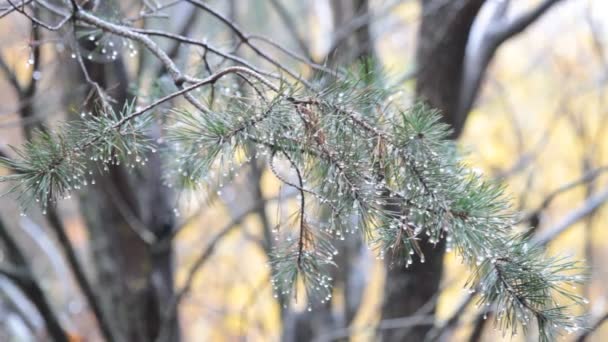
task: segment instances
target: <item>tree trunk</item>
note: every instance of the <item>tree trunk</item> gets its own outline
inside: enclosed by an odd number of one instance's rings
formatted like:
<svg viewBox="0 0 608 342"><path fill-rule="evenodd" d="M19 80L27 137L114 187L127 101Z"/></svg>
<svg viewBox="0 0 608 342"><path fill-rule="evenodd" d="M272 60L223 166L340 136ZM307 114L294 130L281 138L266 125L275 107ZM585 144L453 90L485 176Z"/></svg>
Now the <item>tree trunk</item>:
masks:
<svg viewBox="0 0 608 342"><path fill-rule="evenodd" d="M422 0L422 20L418 36L418 44L416 53L417 69L416 95L418 99L441 111L445 122L451 126L453 130L451 137L455 139L461 134L466 116L458 116L459 89L463 73L465 50L471 26L484 0L440 1ZM429 310L423 314L434 314L442 274L445 243L434 246L424 242L421 247L427 262L423 264L414 262L408 269L402 267L388 268L385 289L385 296L381 315L383 319L397 318L421 314L420 310L428 303ZM423 341L431 326L419 326L409 329L394 329L382 331L383 341L403 341L406 335L408 341Z"/></svg>

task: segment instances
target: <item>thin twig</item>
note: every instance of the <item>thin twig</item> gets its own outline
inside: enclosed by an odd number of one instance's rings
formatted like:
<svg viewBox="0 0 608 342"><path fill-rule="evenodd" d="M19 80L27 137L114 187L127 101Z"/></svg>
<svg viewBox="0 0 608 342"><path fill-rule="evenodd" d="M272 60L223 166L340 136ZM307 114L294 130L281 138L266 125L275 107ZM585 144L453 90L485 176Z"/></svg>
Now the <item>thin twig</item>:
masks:
<svg viewBox="0 0 608 342"><path fill-rule="evenodd" d="M26 17L32 22L43 27L48 30L53 31L57 31L67 23L72 17L71 15L67 15L62 19L55 25L51 25L47 24L34 16L29 14L23 9L14 4L11 0L7 0L14 10L20 13ZM23 6L24 2L20 5Z"/></svg>
<svg viewBox="0 0 608 342"><path fill-rule="evenodd" d="M606 312L595 321L592 326L587 329L583 330L582 334L578 336L579 337L575 340L578 342L584 342L587 338L601 327L608 319L608 312Z"/></svg>
<svg viewBox="0 0 608 342"><path fill-rule="evenodd" d="M546 209L547 209L554 199L563 193L568 191L576 187L593 181L608 170L608 166L603 166L589 171L582 176L578 179L565 184L554 190L546 196L541 204L535 209L529 213L524 216L519 222L528 222L534 217L539 215Z"/></svg>
<svg viewBox="0 0 608 342"><path fill-rule="evenodd" d="M608 187L602 191L591 196L580 206L573 210L555 225L540 232L534 240L538 243L544 245L546 244L562 233L576 223L588 215L594 212L608 200Z"/></svg>
<svg viewBox="0 0 608 342"><path fill-rule="evenodd" d="M313 85L305 79L296 74L296 73L286 66L282 64L272 57L263 51L250 41L250 36L246 34L234 23L229 19L206 4L201 1L195 0L186 0L191 4L205 11L210 14L230 28L237 36L240 40L258 55L285 72L292 77L296 79L301 83L310 89L314 89Z"/></svg>

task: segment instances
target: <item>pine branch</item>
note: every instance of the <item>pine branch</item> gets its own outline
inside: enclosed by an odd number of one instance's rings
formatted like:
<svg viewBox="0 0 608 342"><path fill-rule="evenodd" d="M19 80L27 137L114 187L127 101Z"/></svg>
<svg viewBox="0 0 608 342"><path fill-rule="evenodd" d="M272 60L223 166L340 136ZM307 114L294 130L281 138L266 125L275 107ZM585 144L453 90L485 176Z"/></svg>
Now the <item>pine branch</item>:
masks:
<svg viewBox="0 0 608 342"><path fill-rule="evenodd" d="M440 120L440 114L424 106L403 107L391 100L392 90L364 81L371 75L323 72L321 78L311 81L305 80L253 43L256 38L246 33L230 20L201 1L187 0L190 4L216 18L259 57L290 77L277 76L198 40L162 32L137 29L124 24L117 24L75 7L71 16L75 22L139 43L157 58L172 78L177 90L159 98L138 109L132 103L116 114L109 108L102 108L103 115L83 116L82 120L64 125L52 133L41 132L16 152L17 160L0 159L0 163L19 172L0 179L14 184L13 190L26 208L35 199L44 207L91 183L89 168L124 163L133 168L147 164L143 153L158 149L146 136L146 125L155 115L160 105L179 96L185 97L195 110L175 108L163 118L167 131L166 184L182 189L219 183L218 191L232 176L236 168L253 160L267 159L271 170L281 182L293 187L299 194L299 208L280 220L275 232L280 242L270 258L276 296L291 297L301 282L304 286L309 307L330 300L335 239L347 239L350 234L362 234L382 258L389 257L394 267L411 264L415 256L425 262L417 240L424 239L437 244L442 238L473 271L468 286L480 292L479 303L494 307L497 325L504 331L515 333L520 325L525 332L530 323L537 323L541 339L549 341L562 332L579 329L578 318L570 316L567 305L585 302L567 287L585 280L573 273L581 270L575 262L545 256L542 246L514 232L515 214L501 187L487 182L464 166L455 145L447 140L451 131ZM171 58L152 39L154 35L185 44L199 46L223 58L242 64L213 72L204 54L201 67L210 75L202 79L182 72ZM253 97L243 96L230 81L243 79L255 92ZM281 157L296 180L281 174L276 162ZM214 243L201 257L203 263L213 250ZM312 217L326 217L317 222Z"/></svg>

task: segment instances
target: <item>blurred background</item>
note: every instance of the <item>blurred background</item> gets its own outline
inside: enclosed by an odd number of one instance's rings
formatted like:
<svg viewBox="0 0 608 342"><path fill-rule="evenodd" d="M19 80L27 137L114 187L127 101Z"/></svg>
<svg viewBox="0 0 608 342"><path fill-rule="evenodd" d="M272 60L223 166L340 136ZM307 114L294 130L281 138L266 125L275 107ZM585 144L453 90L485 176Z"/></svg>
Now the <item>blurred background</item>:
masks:
<svg viewBox="0 0 608 342"><path fill-rule="evenodd" d="M23 216L13 197L0 197L0 341L49 341L35 286L12 281L11 271L27 264L54 315L73 341L104 341L96 316L102 312L112 330L120 331L125 341L153 341L167 325L171 341L324 341L349 339L355 341L412 341L434 336L447 341L535 340L534 335L510 337L496 331L463 287L469 275L467 268L439 246L427 263L408 270L390 269L361 243L345 243L341 249L332 302L308 313L306 303L280 303L273 295L267 259L273 243L271 232L278 213L295 200L294 190L280 184L263 163L253 162L240 167L234 180L218 189L178 196L162 184L160 161L153 159L145 171L111 170L96 183L45 213L34 208ZM606 290L608 252L605 203L608 199L608 137L608 2L601 0L306 0L218 0L205 2L250 34L262 35L307 59L332 66L349 66L362 58L377 61L373 67L381 69L387 85L399 88L397 95L409 99L423 98L442 111L470 165L488 178L503 182L526 226L548 242L548 253L571 256L587 263L592 280L577 290L588 298L590 336L566 336L566 340L602 341L608 337ZM41 123L51 126L91 110L85 104L92 93L75 58L69 32L50 32L34 27L5 0L0 5L0 154L15 157L9 145L21 145ZM100 1L94 9L98 15L141 27L164 30L203 41L263 66L268 67L228 26L184 1L153 0ZM78 41L89 75L122 102L134 96L145 98L171 88L172 82L157 60L137 45L125 47L112 62L100 57L85 38ZM200 47L179 46L158 37L158 41L184 69L199 70L206 51ZM260 38L256 45L307 79L316 76L311 68ZM141 230L153 232L156 236L174 235L172 242L158 247L142 242ZM155 15L140 14L160 6ZM222 60L210 57L211 65Z"/></svg>

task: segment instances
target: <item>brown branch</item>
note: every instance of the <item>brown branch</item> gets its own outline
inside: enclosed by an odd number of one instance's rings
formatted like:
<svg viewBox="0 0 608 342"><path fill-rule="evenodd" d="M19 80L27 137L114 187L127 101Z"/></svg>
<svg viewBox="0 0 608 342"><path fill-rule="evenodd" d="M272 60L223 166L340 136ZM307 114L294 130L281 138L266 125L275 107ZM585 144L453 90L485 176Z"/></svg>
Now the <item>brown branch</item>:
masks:
<svg viewBox="0 0 608 342"><path fill-rule="evenodd" d="M301 192L300 197L300 216L298 248L297 264L300 269L302 268L302 257L303 255L307 229L305 217L305 197L303 192ZM300 170L296 166L288 155L284 153L294 168L297 176L300 189L303 187L303 179Z"/></svg>
<svg viewBox="0 0 608 342"><path fill-rule="evenodd" d="M181 95L185 95L198 88L206 85L213 84L226 75L233 73L243 73L252 76L275 92L279 92L279 89L261 75L250 69L237 66L232 66L221 70L214 74L204 79L198 81L194 84L167 95L159 99L139 110L129 115L124 117L113 125L113 128L119 128L129 121L147 112L161 104ZM85 148L97 141L95 140L84 145Z"/></svg>
<svg viewBox="0 0 608 342"><path fill-rule="evenodd" d="M92 14L85 11L78 11L75 18L77 19L111 33L140 42L166 66L168 71L176 83L180 85L187 81L190 82L196 82L193 79L183 75L176 65L162 49L158 45L145 35L136 32L129 27L116 24L106 21Z"/></svg>
<svg viewBox="0 0 608 342"><path fill-rule="evenodd" d="M99 84L99 83L93 80L90 76L81 54L80 49L75 49L75 53L78 64L82 72L86 82L94 89L98 96L101 101L102 106L106 111L111 112L112 108L110 102L115 102L106 92ZM74 29L74 38L76 41L76 35Z"/></svg>
<svg viewBox="0 0 608 342"><path fill-rule="evenodd" d="M225 68L210 76L194 84L181 89L163 97L144 107L124 117L112 125L111 129L119 129L128 122L138 117L155 108L161 104L181 95L187 96L193 90L205 85L212 84L216 82L225 75L233 73L243 73L248 74L256 78L277 93L279 89L266 79L264 77L249 69L237 66ZM79 146L75 148L75 151L82 151L90 147L100 140L103 137L100 135L88 141L84 142ZM61 162L68 156L64 154L63 158L55 159L55 165Z"/></svg>

